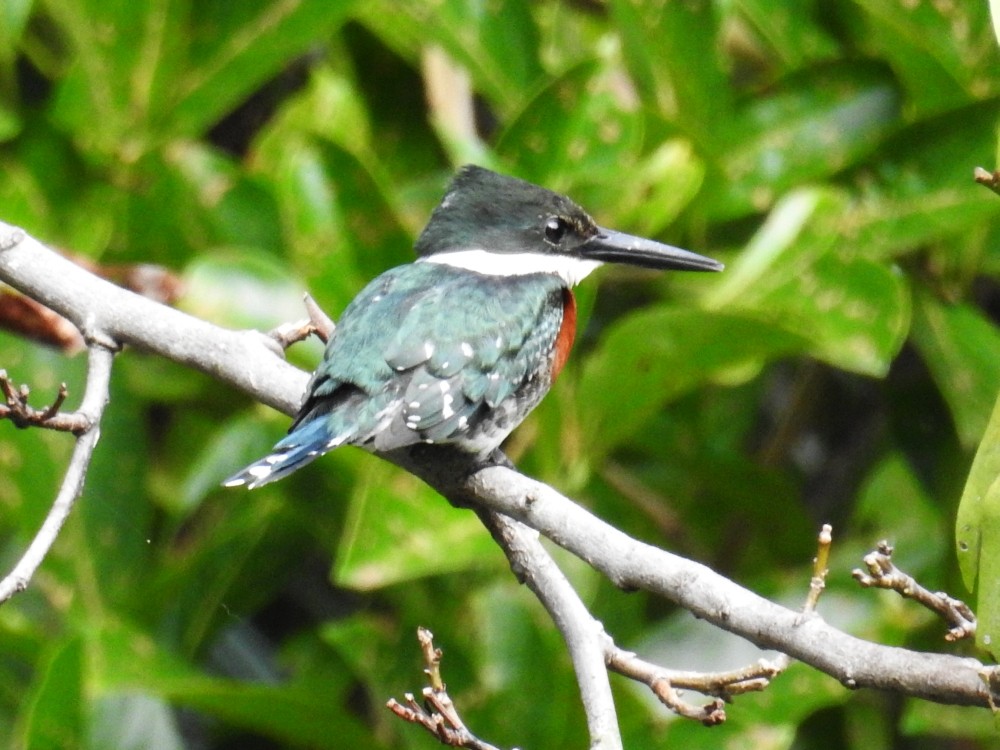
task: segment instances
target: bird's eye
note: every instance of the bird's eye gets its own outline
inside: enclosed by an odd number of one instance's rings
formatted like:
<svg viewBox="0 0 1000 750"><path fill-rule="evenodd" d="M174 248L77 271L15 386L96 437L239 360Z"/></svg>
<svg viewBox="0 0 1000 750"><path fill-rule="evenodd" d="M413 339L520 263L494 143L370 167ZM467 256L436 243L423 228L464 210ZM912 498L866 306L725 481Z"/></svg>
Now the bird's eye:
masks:
<svg viewBox="0 0 1000 750"><path fill-rule="evenodd" d="M544 231L545 239L552 244L558 244L562 241L570 227L569 223L561 217L557 216L553 216L548 219L545 225Z"/></svg>

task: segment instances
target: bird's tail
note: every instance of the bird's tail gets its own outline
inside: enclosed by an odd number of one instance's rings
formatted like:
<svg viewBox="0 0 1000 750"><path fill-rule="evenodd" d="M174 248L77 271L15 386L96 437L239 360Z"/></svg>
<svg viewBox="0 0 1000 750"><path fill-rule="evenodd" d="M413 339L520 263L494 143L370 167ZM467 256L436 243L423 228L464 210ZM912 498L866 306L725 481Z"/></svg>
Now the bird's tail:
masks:
<svg viewBox="0 0 1000 750"><path fill-rule="evenodd" d="M231 487L246 485L250 490L279 479L291 473L344 442L346 436L331 436L326 419L317 418L300 426L276 444L271 453L246 467L223 482L223 486Z"/></svg>

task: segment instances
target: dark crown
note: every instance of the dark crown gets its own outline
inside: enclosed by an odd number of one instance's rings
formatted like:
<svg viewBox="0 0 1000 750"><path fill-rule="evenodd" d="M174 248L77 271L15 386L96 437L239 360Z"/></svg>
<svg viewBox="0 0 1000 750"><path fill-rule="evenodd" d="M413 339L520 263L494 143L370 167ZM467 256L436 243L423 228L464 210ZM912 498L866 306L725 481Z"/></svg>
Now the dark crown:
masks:
<svg viewBox="0 0 1000 750"><path fill-rule="evenodd" d="M416 253L421 257L447 252L476 249L499 253L540 252L562 252L596 234L598 230L590 216L569 198L523 180L499 174L475 165L466 165L456 174L442 200L435 209L415 245Z"/></svg>

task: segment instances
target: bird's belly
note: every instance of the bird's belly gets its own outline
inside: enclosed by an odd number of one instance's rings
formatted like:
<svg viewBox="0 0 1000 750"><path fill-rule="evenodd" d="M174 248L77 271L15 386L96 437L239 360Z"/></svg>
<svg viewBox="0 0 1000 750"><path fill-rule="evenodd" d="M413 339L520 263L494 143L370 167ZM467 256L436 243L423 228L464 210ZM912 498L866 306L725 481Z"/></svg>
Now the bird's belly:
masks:
<svg viewBox="0 0 1000 750"><path fill-rule="evenodd" d="M550 388L550 378L534 377L528 379L515 393L492 409L486 410L480 418L472 422L466 432L449 441L466 452L485 456L497 449L510 434L540 402Z"/></svg>

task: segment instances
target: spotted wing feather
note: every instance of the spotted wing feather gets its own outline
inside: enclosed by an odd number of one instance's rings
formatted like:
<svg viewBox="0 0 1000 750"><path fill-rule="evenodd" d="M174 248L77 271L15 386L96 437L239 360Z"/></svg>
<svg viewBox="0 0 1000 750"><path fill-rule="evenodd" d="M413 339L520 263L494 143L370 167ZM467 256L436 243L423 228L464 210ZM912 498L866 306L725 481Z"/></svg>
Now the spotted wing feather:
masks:
<svg viewBox="0 0 1000 750"><path fill-rule="evenodd" d="M501 403L518 393L541 370L545 379L562 317L562 283L556 278L542 275L512 279L477 276L471 284L468 272L449 271L449 281L436 287L441 293L423 297L413 305L387 351L386 361L400 375L408 375L398 421L374 442L378 450L389 450L416 442L452 442L476 431ZM538 396L548 387L547 381Z"/></svg>
<svg viewBox="0 0 1000 750"><path fill-rule="evenodd" d="M556 277L541 274L514 278L488 277L438 264L416 263L389 270L369 284L345 310L309 386L306 399L286 438L277 444L271 454L230 478L227 483L257 486L279 478L339 445L354 444L383 453L420 442L449 442L468 438L493 420L500 424L499 430L480 438L479 447L486 451L496 446L548 389L548 367L562 318L562 282ZM527 394L517 411L499 411L516 394Z"/></svg>

